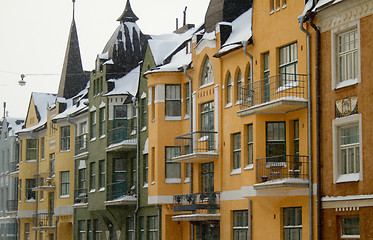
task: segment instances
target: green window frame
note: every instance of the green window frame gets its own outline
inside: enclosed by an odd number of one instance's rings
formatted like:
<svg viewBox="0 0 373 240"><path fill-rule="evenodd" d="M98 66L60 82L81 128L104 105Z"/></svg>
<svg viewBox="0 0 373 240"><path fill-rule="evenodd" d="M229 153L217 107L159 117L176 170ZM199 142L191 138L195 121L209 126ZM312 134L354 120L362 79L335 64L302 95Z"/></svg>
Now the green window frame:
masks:
<svg viewBox="0 0 373 240"><path fill-rule="evenodd" d="M37 139L27 139L26 142L26 161L37 160Z"/></svg>
<svg viewBox="0 0 373 240"><path fill-rule="evenodd" d="M359 217L353 216L349 216L347 217L343 217L341 220L341 239L357 240L360 239L360 224Z"/></svg>
<svg viewBox="0 0 373 240"><path fill-rule="evenodd" d="M26 202L28 200L36 200L36 192L31 189L35 187L36 187L36 179L26 179L26 185L25 198Z"/></svg>
<svg viewBox="0 0 373 240"><path fill-rule="evenodd" d="M61 179L60 184L61 182L60 187L60 194L61 196L65 196L69 195L69 173L71 172L67 171L62 171L60 174Z"/></svg>
<svg viewBox="0 0 373 240"><path fill-rule="evenodd" d="M190 92L190 84L189 82L185 84L185 115L190 116L190 111L191 113L190 106L191 108L190 103L191 103L190 100L191 99Z"/></svg>
<svg viewBox="0 0 373 240"><path fill-rule="evenodd" d="M93 222L94 227L93 234L93 240L103 240L102 230L101 228L101 224L99 220L98 219L94 219Z"/></svg>
<svg viewBox="0 0 373 240"><path fill-rule="evenodd" d="M280 75L279 86L284 86L290 84L292 84L292 86L297 86L293 84L297 81L296 73L297 75L298 69L298 57L297 42L296 42L280 48L279 51L279 71Z"/></svg>
<svg viewBox="0 0 373 240"><path fill-rule="evenodd" d="M70 149L70 126L64 126L60 128L60 150L63 151L69 151Z"/></svg>
<svg viewBox="0 0 373 240"><path fill-rule="evenodd" d="M302 207L286 207L288 208L283 208L283 240L302 240Z"/></svg>
<svg viewBox="0 0 373 240"><path fill-rule="evenodd" d="M233 169L240 169L241 167L241 133L234 133L232 139L233 137Z"/></svg>
<svg viewBox="0 0 373 240"><path fill-rule="evenodd" d="M266 153L267 159L268 157L267 162L281 162L285 161L286 149L286 127L285 122L266 122Z"/></svg>
<svg viewBox="0 0 373 240"><path fill-rule="evenodd" d="M141 105L141 128L144 129L146 128L147 124L147 100L146 98L142 98L140 101Z"/></svg>
<svg viewBox="0 0 373 240"><path fill-rule="evenodd" d="M233 213L233 240L238 240L247 239L248 233L248 210L234 210Z"/></svg>
<svg viewBox="0 0 373 240"><path fill-rule="evenodd" d="M148 182L148 167L149 169L148 160L148 154L144 154L143 156L144 162L144 184L147 184Z"/></svg>
<svg viewBox="0 0 373 240"><path fill-rule="evenodd" d="M135 235L134 222L134 218L132 217L128 217L127 220L127 239L130 240L135 240Z"/></svg>
<svg viewBox="0 0 373 240"><path fill-rule="evenodd" d="M86 240L86 224L85 220L78 220L78 240Z"/></svg>
<svg viewBox="0 0 373 240"><path fill-rule="evenodd" d="M157 240L158 238L159 230L158 217L156 216L148 216L147 223L148 221L148 240Z"/></svg>

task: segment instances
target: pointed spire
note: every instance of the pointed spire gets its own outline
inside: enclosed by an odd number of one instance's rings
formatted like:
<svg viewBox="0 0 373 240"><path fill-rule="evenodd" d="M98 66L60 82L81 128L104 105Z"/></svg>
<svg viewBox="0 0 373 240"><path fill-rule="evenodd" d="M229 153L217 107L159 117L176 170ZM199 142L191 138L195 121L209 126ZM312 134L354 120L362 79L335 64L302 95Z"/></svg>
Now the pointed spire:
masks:
<svg viewBox="0 0 373 240"><path fill-rule="evenodd" d="M126 6L124 11L121 16L117 19L117 21L124 22L135 22L139 19L134 13L132 10L129 0L127 0Z"/></svg>
<svg viewBox="0 0 373 240"><path fill-rule="evenodd" d="M58 92L58 97L70 98L74 96L82 90L85 86L88 80L84 71L83 70L81 58L78 38L76 26L74 17L75 13L75 0L73 0L73 17L72 21L64 60Z"/></svg>

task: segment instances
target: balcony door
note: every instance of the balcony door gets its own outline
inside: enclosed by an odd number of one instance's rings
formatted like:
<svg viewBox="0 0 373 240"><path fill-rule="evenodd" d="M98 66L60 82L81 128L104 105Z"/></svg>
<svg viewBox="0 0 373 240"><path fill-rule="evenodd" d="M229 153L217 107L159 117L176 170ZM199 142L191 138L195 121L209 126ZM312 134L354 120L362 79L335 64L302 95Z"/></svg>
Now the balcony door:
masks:
<svg viewBox="0 0 373 240"><path fill-rule="evenodd" d="M214 192L214 163L212 162L210 163L205 163L201 165L201 169L202 185L202 193L209 193Z"/></svg>
<svg viewBox="0 0 373 240"><path fill-rule="evenodd" d="M126 191L127 170L126 165L127 167L127 159L118 158L114 158L116 159L113 159L113 165L114 169L113 170L113 199L117 198L121 196L125 195Z"/></svg>
<svg viewBox="0 0 373 240"><path fill-rule="evenodd" d="M283 162L285 161L286 149L286 137L285 122L267 122L266 125L266 151L267 163L270 162Z"/></svg>
<svg viewBox="0 0 373 240"><path fill-rule="evenodd" d="M206 146L208 149L203 149L205 147L202 147L203 150L210 151L210 150L214 150L214 134L211 133L214 132L214 102L212 101L213 102L209 102L201 104L201 132L202 130L201 138L204 141L208 140L207 141L207 146ZM201 149L201 147L202 146L197 147ZM199 142L202 143L201 139Z"/></svg>
<svg viewBox="0 0 373 240"><path fill-rule="evenodd" d="M114 106L114 119L113 123L114 133L113 137L114 141L115 142L123 140L127 138L127 106L125 105L117 105L119 106Z"/></svg>

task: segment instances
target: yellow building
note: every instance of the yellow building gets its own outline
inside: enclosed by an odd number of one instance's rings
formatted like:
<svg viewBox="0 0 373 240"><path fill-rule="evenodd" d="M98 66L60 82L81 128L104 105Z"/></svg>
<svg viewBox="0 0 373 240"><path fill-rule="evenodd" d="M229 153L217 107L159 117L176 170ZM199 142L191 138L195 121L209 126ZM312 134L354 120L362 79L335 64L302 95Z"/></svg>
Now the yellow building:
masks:
<svg viewBox="0 0 373 240"><path fill-rule="evenodd" d="M307 37L300 29L297 19L305 8L304 1L234 1L212 0L206 14L204 27L195 29L193 36L187 38L184 34L177 48L161 58L164 49L160 50L154 39L149 41L149 48L152 53L156 68L147 72L149 93L149 203L162 205L161 239L313 239L311 230L315 225L314 202L310 167L308 82ZM173 38L168 38L166 45L171 47Z"/></svg>

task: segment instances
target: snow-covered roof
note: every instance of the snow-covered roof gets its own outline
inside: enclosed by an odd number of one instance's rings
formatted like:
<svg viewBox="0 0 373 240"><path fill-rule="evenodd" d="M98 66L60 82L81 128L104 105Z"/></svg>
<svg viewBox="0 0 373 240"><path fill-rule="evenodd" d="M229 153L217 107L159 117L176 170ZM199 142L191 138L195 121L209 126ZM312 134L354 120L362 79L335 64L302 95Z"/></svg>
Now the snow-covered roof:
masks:
<svg viewBox="0 0 373 240"><path fill-rule="evenodd" d="M79 104L79 106L75 104L74 106L72 103L72 99L69 99L67 102L67 106L66 110L59 114L54 117L53 120L57 120L62 119L85 110L89 107L82 103Z"/></svg>
<svg viewBox="0 0 373 240"><path fill-rule="evenodd" d="M181 68L185 65L189 65L192 61L192 55L191 53L187 54L186 52L186 48L183 48L183 49L176 53L172 58L170 62L170 63L163 65L153 70L146 72L148 73L153 72L151 73L158 72L169 72L180 71Z"/></svg>
<svg viewBox="0 0 373 240"><path fill-rule="evenodd" d="M129 95L136 96L137 94L139 82L140 74L140 66L138 66L121 78L117 79L109 79L108 82L114 82L115 86L113 90L105 94L104 95L104 96L123 95Z"/></svg>
<svg viewBox="0 0 373 240"><path fill-rule="evenodd" d="M6 117L6 120L8 124L8 129L11 129L9 133L9 136L11 136L15 133L21 130L24 123L24 119L14 118L10 117Z"/></svg>
<svg viewBox="0 0 373 240"><path fill-rule="evenodd" d="M344 0L319 0L312 10L313 0L308 0L305 5L305 8L301 16L305 16L306 13L311 10L314 11L318 11L323 8L336 4L343 1Z"/></svg>
<svg viewBox="0 0 373 240"><path fill-rule="evenodd" d="M248 41L252 36L252 8L249 9L249 10L244 13L236 19L231 23L232 27L232 31L230 35L222 47L223 50L223 48L232 44L240 43L243 41Z"/></svg>

